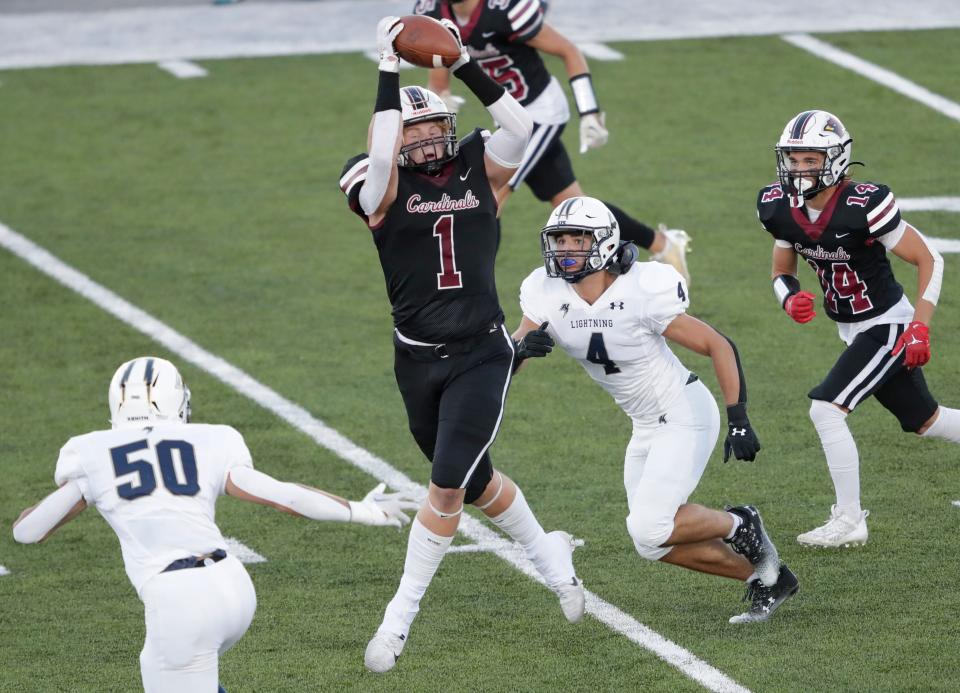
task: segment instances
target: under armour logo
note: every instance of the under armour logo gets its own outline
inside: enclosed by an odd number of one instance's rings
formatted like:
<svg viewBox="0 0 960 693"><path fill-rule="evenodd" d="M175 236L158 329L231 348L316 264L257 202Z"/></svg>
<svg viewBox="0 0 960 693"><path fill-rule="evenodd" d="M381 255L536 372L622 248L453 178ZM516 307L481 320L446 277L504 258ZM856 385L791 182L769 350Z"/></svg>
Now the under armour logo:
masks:
<svg viewBox="0 0 960 693"><path fill-rule="evenodd" d="M564 318L569 310L570 305L569 303L565 303L561 305L560 310L562 313L562 318L563 316Z"/></svg>
<svg viewBox="0 0 960 693"><path fill-rule="evenodd" d="M623 310L624 308L624 302L622 301L617 302L613 301L615 302L610 302L610 309L613 310L618 309Z"/></svg>
<svg viewBox="0 0 960 693"><path fill-rule="evenodd" d="M659 423L661 424L665 424L667 423L667 419L665 414L659 416Z"/></svg>
<svg viewBox="0 0 960 693"><path fill-rule="evenodd" d="M735 427L731 428L730 435L735 436L745 436L748 429L744 428L739 429Z"/></svg>

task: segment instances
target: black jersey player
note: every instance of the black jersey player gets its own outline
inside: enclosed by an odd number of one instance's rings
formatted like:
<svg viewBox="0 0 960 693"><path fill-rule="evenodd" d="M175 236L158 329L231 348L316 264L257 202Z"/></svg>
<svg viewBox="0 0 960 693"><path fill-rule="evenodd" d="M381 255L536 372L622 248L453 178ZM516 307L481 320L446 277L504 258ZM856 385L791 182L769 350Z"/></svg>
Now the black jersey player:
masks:
<svg viewBox="0 0 960 693"><path fill-rule="evenodd" d="M521 545L557 596L567 620L579 621L584 609L584 591L573 570L571 537L564 532L545 533L528 506L520 489L505 475L493 469L488 450L498 431L515 358L524 354L524 345L515 346L504 326L494 279L497 204L494 191L506 182L519 163L532 128L530 118L516 100L490 78L465 53L451 69L500 123L500 129L488 138L478 129L458 142L455 118L436 94L419 87L399 87L398 62L393 43L403 24L391 16L378 24L379 82L375 113L369 129L369 152L349 160L341 174L340 185L352 210L367 223L378 251L394 318L395 374L406 408L410 429L420 449L433 464L428 494L411 527L403 577L364 656L369 670L383 673L393 667L404 646L421 599L455 534L464 503L473 503Z"/></svg>
<svg viewBox="0 0 960 693"><path fill-rule="evenodd" d="M929 392L921 368L930 358L929 324L939 297L943 267L942 257L914 227L902 220L894 194L883 184L850 180L846 174L851 162L852 138L837 117L817 109L795 115L787 124L775 148L779 181L760 190L757 204L760 223L775 239L772 274L775 293L781 306L797 323L808 323L814 316L814 294L802 290L796 275L799 257L815 272L824 294L822 308L838 325L840 337L847 346L822 382L810 391L810 416L822 443L837 497L826 524L797 537L800 544L832 547L862 544L867 540L866 511L860 508L859 453L846 422L847 414L871 395L898 419L904 431L960 443L960 411L940 406ZM917 307L912 305L892 273L887 250L918 268Z"/></svg>
<svg viewBox="0 0 960 693"><path fill-rule="evenodd" d="M598 104L587 62L579 48L543 20L547 3L543 0L417 0L414 13L450 20L456 24L473 59L525 107L534 121L534 130L520 165L506 184L498 190L498 199L502 202L525 181L537 198L556 207L564 200L585 194L576 178L561 135L570 116L566 98L557 80L548 71L539 52L558 56L563 60L580 117L580 153L602 146L608 139L604 115ZM663 227L656 230L638 221L613 204L605 202L618 221L624 238L649 250L655 259L671 264L689 281L685 255L689 238L685 231ZM440 69L431 71L430 87L456 109L463 99L450 95L448 71Z"/></svg>

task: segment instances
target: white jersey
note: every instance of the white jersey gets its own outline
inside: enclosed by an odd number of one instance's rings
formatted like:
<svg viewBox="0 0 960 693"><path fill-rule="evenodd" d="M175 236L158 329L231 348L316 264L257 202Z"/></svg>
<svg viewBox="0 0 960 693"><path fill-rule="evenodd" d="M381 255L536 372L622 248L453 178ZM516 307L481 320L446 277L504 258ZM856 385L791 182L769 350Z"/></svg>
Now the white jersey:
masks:
<svg viewBox="0 0 960 693"><path fill-rule="evenodd" d="M690 373L668 347L662 333L676 316L684 313L689 303L686 285L680 274L671 266L655 262L638 262L625 274L618 277L592 306L578 295L571 284L561 278L549 278L543 266L532 272L521 285L520 302L524 315L538 325L549 320L548 332L566 352L579 361L592 378L611 394L619 406L636 421L658 417L670 406L686 384Z"/></svg>
<svg viewBox="0 0 960 693"><path fill-rule="evenodd" d="M98 431L71 438L61 450L55 473L56 484L61 485L72 479L77 482L87 503L96 507L118 536L127 574L139 595L145 582L176 560L225 548L224 539L215 523L215 501L224 492L228 471L237 466L252 467L251 456L240 433L231 427L222 425L160 423L154 426Z"/></svg>

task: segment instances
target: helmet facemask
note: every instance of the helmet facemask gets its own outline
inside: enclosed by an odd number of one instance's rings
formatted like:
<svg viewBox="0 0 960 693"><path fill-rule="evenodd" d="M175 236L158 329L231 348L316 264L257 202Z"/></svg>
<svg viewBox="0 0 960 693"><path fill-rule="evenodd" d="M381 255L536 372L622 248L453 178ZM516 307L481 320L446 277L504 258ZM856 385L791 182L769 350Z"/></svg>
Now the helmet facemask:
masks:
<svg viewBox="0 0 960 693"><path fill-rule="evenodd" d="M398 166L429 174L436 174L451 160L457 155L459 146L456 135L456 115L448 110L445 104L435 93L420 87L406 87L401 90L401 108L404 128L419 123L437 121L443 135L422 139L412 143L402 145L398 155ZM416 151L421 152L422 163L417 163L412 155ZM437 157L437 148L443 153Z"/></svg>
<svg viewBox="0 0 960 693"><path fill-rule="evenodd" d="M599 201L589 197L575 197L564 201L552 212L547 224L541 232L541 246L547 276L575 283L588 275L608 268L614 260L620 245L618 224L606 206ZM582 248L578 249L562 244L559 239L566 235L582 235L587 236ZM572 269L578 266L580 258L584 260L580 269Z"/></svg>
<svg viewBox="0 0 960 693"><path fill-rule="evenodd" d="M839 183L845 178L846 172L852 162L852 139L838 118L825 111L806 111L796 116L787 124L775 148L778 179L785 193L809 199L826 189ZM824 154L824 160L819 170L793 171L788 157L791 152L815 151Z"/></svg>

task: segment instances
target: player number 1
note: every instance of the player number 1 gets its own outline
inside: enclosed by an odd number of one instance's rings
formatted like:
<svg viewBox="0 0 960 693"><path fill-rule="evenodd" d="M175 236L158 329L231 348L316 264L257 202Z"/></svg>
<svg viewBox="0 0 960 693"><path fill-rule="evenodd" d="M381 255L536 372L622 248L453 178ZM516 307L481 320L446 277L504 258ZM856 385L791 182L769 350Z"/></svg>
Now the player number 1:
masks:
<svg viewBox="0 0 960 693"><path fill-rule="evenodd" d="M462 288L461 272L456 267L456 259L453 238L453 214L440 216L433 228L433 235L438 238L440 249L440 260L441 272L437 273L438 290Z"/></svg>

